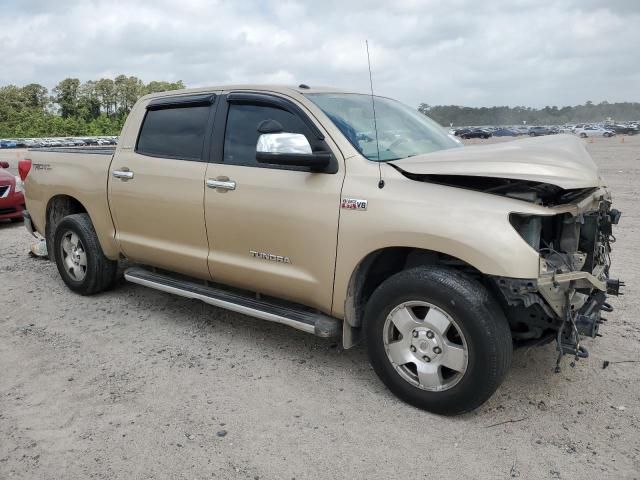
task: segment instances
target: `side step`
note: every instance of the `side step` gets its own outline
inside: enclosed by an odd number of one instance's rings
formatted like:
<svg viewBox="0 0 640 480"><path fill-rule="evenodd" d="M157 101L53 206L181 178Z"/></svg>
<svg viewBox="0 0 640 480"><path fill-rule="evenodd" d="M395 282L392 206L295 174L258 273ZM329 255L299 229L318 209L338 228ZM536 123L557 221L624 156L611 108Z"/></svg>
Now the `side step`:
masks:
<svg viewBox="0 0 640 480"><path fill-rule="evenodd" d="M130 282L188 298L197 299L209 304L246 315L286 325L322 337L332 337L338 335L342 328L340 320L304 308L282 303L278 303L256 298L248 294L240 293L176 278L163 274L157 273L138 267L133 267L125 270L124 277Z"/></svg>

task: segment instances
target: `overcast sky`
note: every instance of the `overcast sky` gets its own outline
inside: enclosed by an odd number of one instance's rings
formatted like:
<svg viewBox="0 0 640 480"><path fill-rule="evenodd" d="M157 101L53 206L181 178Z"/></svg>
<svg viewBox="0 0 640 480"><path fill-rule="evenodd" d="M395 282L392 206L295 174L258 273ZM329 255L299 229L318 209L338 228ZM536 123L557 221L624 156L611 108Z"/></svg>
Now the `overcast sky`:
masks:
<svg viewBox="0 0 640 480"><path fill-rule="evenodd" d="M39 83L51 88L64 77L76 77L84 81L123 74L139 76L142 80L183 80L188 87L251 82L338 86L368 92L365 39L369 39L375 93L395 97L415 107L420 103L478 106L505 105L572 105L588 101L640 101L640 0L456 0L442 1L414 0L363 1L355 0L273 1L153 0L0 0L0 85Z"/></svg>

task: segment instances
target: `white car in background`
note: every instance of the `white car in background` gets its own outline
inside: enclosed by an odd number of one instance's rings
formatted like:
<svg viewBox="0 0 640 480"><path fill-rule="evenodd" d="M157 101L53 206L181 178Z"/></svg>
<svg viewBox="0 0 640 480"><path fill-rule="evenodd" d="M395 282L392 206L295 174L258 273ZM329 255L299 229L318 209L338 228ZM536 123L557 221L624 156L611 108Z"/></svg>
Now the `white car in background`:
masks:
<svg viewBox="0 0 640 480"><path fill-rule="evenodd" d="M611 137L616 135L615 131L610 130L597 126L585 125L581 127L577 127L573 130L575 134L582 138L593 137Z"/></svg>

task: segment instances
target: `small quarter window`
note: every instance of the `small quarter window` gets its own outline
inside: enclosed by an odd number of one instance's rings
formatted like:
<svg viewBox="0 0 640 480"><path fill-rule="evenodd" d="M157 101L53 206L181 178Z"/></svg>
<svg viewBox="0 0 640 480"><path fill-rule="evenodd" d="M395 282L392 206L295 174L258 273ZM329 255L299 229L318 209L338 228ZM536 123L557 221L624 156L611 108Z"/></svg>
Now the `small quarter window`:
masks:
<svg viewBox="0 0 640 480"><path fill-rule="evenodd" d="M153 156L190 160L201 160L205 134L207 127L210 109L212 107L208 106L196 106L148 110L139 135L136 151L140 154Z"/></svg>

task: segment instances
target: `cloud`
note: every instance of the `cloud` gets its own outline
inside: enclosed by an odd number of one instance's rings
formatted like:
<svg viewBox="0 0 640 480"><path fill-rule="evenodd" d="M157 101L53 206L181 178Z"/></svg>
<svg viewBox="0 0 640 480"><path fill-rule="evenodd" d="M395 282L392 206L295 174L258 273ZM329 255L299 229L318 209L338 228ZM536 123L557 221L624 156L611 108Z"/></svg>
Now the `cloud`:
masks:
<svg viewBox="0 0 640 480"><path fill-rule="evenodd" d="M58 80L71 76L86 80L123 73L147 80L183 80L188 86L268 82L292 84L330 85L368 92L368 76L364 39L369 39L375 92L394 97L416 107L419 103L472 105L564 105L595 101L640 101L640 65L638 50L640 43L640 2L617 0L514 0L502 2L397 0L393 1L330 0L301 2L248 0L240 2L199 0L77 1L5 0L0 21L0 84L37 82L52 88Z"/></svg>

